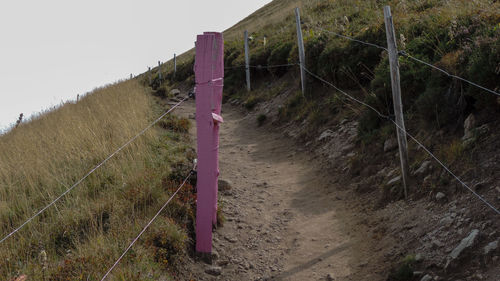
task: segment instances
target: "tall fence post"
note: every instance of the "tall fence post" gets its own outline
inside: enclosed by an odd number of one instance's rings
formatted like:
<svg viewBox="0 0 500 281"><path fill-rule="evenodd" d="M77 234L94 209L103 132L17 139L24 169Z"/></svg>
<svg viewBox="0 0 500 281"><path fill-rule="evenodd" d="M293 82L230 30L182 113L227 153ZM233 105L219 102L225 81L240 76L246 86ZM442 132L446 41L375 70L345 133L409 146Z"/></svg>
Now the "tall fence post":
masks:
<svg viewBox="0 0 500 281"><path fill-rule="evenodd" d="M306 88L306 74L304 69L305 65L305 52L304 48L303 37L301 27L300 13L299 8L296 8L295 11L296 18L297 34L298 41L299 57L300 64L301 78L302 92L303 96L305 96Z"/></svg>
<svg viewBox="0 0 500 281"><path fill-rule="evenodd" d="M249 54L248 34L248 32L246 29L244 32L244 39L245 57L245 65L246 77L247 87L247 91L251 91L250 71Z"/></svg>
<svg viewBox="0 0 500 281"><path fill-rule="evenodd" d="M384 15L387 37L388 51L390 66L390 71L392 87L392 91L395 119L397 126L397 135L402 174L402 179L405 198L408 196L408 174L409 170L408 165L408 161L407 140L403 114L403 109L401 97L400 74L399 70L398 53L394 26L390 6L384 6Z"/></svg>
<svg viewBox="0 0 500 281"><path fill-rule="evenodd" d="M223 121L221 115L222 94L223 86L224 67L223 56L223 38L222 33L206 33L197 36L195 61L196 97L197 148L198 161L197 168L197 200L196 223L196 251L199 253L211 253L212 249L212 230L217 221L217 185L219 172L218 159L219 135L219 124Z"/></svg>
<svg viewBox="0 0 500 281"><path fill-rule="evenodd" d="M158 61L158 68L159 82L161 86L162 83L162 78L161 65L161 61Z"/></svg>
<svg viewBox="0 0 500 281"><path fill-rule="evenodd" d="M173 61L174 65L174 70L173 75L175 79L177 67L176 55L174 52L174 57Z"/></svg>
<svg viewBox="0 0 500 281"><path fill-rule="evenodd" d="M151 71L151 67L148 67L148 73L149 85L153 84L152 83Z"/></svg>

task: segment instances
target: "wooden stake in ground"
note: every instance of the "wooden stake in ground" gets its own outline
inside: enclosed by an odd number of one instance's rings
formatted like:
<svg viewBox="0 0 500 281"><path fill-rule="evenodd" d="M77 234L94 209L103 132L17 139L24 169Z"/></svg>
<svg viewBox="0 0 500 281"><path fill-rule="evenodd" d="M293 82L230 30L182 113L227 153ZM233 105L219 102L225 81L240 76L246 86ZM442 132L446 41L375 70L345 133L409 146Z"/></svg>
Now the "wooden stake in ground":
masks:
<svg viewBox="0 0 500 281"><path fill-rule="evenodd" d="M218 159L219 137L219 124L224 121L220 115L221 111L224 69L223 58L223 40L222 33L206 33L197 36L195 61L196 97L197 148L198 159L197 166L197 202L196 225L196 251L200 253L211 253L212 249L212 228L217 222L217 184L219 172Z"/></svg>
<svg viewBox="0 0 500 281"><path fill-rule="evenodd" d="M161 86L162 83L162 76L161 67L161 63L162 62L158 61L158 68L159 82Z"/></svg>
<svg viewBox="0 0 500 281"><path fill-rule="evenodd" d="M304 69L305 65L305 53L304 48L303 37L301 28L300 13L299 8L296 8L295 11L296 18L297 34L298 42L299 56L300 64L301 78L302 92L303 96L305 96L306 88L306 74Z"/></svg>
<svg viewBox="0 0 500 281"><path fill-rule="evenodd" d="M398 53L395 33L390 6L384 6L384 14L387 38L389 60L390 64L390 71L392 87L393 103L394 105L395 121L397 125L397 136L399 147L399 152L401 165L403 186L405 198L407 198L408 194L407 187L408 189L408 160L407 141L403 113L403 108L401 98L400 73L399 70Z"/></svg>
<svg viewBox="0 0 500 281"><path fill-rule="evenodd" d="M249 62L249 51L248 36L248 32L246 29L244 32L244 40L245 58L245 68L246 74L247 90L248 92L251 91L250 71Z"/></svg>
<svg viewBox="0 0 500 281"><path fill-rule="evenodd" d="M148 71L149 85L153 84L152 83L151 71L151 67L148 67Z"/></svg>
<svg viewBox="0 0 500 281"><path fill-rule="evenodd" d="M173 75L175 79L176 74L177 64L176 59L176 55L174 52L174 57L173 61L174 65L174 73Z"/></svg>

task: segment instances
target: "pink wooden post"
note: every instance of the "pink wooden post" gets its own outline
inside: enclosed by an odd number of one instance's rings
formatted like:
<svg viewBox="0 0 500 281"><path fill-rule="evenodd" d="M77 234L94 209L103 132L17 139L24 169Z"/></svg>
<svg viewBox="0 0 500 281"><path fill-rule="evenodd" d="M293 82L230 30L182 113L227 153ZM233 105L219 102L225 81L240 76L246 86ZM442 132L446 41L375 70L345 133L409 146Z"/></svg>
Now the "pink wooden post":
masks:
<svg viewBox="0 0 500 281"><path fill-rule="evenodd" d="M197 204L196 227L196 251L202 253L211 253L212 249L212 228L217 222L216 218L217 206L217 184L219 172L218 161L219 133L219 123L223 122L221 115L221 108L224 70L223 61L223 38L221 33L207 32L202 35L197 35L195 64L196 92L197 149L198 158L197 171Z"/></svg>

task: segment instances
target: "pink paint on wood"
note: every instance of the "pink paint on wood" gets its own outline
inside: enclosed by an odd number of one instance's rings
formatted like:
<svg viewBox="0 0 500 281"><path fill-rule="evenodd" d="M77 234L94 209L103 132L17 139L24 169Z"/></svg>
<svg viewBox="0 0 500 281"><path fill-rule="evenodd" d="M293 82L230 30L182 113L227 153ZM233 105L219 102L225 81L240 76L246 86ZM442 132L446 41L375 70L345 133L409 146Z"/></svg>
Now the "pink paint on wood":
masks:
<svg viewBox="0 0 500 281"><path fill-rule="evenodd" d="M196 45L195 73L196 81L196 108L198 161L197 168L197 205L196 228L196 250L199 252L210 253L212 249L212 226L216 224L217 198L217 182L219 173L218 160L219 134L219 122L214 122L213 114L220 116L221 109L224 67L223 69L223 39L221 33L205 33L202 35L198 35Z"/></svg>
<svg viewBox="0 0 500 281"><path fill-rule="evenodd" d="M214 32L204 32L204 35L211 35L215 36L215 39L212 59L212 79L214 87L213 92L212 100L214 101L212 104L212 112L219 116L221 113L221 109L223 90L224 66L224 62L223 58L224 54L224 42L222 33ZM217 225L218 182L216 179L215 193L213 194L214 198L212 221L213 225ZM217 152L216 156L217 158L216 164L217 170L217 179L219 175L218 155L219 143L219 124L216 123L215 129L214 148Z"/></svg>

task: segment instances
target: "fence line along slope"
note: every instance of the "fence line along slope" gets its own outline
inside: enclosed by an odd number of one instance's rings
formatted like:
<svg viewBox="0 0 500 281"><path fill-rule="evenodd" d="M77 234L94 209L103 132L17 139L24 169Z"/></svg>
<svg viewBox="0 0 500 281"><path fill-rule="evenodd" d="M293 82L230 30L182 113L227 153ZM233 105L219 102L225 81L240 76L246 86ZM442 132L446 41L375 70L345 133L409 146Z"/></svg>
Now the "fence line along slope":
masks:
<svg viewBox="0 0 500 281"><path fill-rule="evenodd" d="M194 152L185 143L189 122L174 116L167 116L151 129L147 131L87 178L78 186L41 215L35 218L15 235L0 244L0 275L9 279L24 274L34 280L76 280L82 276L91 280L102 277L111 261L116 259L126 246L128 239L134 235L168 198L190 167ZM146 127L165 110L136 79L99 88L83 97L76 103L69 102L42 113L0 137L0 229L3 237L66 190L87 172ZM162 222L154 225L135 251L113 275L117 278L147 280L173 274L180 263L186 248L192 203L193 188L189 183L186 188L162 216ZM152 244L161 236L165 244ZM161 251L165 246L174 249L166 253ZM141 272L137 278L137 268L144 268ZM166 257L169 261L168 266L162 262Z"/></svg>
<svg viewBox="0 0 500 281"><path fill-rule="evenodd" d="M306 96L300 93L299 67L287 65L299 61L293 7L282 11L282 21L254 26L241 24L235 37L229 36L225 44L225 79L224 100L229 104L243 107L258 126L276 127L312 151L324 157L330 172L337 171L341 182L357 197L365 202L367 224L372 225L372 236L379 241L395 270L386 274L396 280L406 273L424 271L433 277L465 279L480 273L486 279L496 275L491 273L497 252L484 255L483 248L498 239L498 188L500 175L495 167L500 158L497 154L500 102L495 93L499 92L500 34L499 19L500 3L496 1L384 1L311 1L300 3L307 69L375 110L361 106L309 76ZM397 152L395 148L391 85L383 11L383 5L391 5L398 46L403 106L407 131L437 158L446 168L432 161L432 157L416 143L409 143L410 170L412 181L409 201L401 201ZM276 68L250 67L252 91L246 91L243 30L249 30L250 66L284 65ZM449 255L465 237L477 237L472 246L457 257ZM186 72L183 79L173 79L159 91L166 91L179 85L190 86L192 72ZM480 198L484 198L491 208L454 180L456 176ZM355 134L345 138L347 144L338 140L348 132ZM394 237L392 245L385 237ZM418 254L425 259L413 259Z"/></svg>

